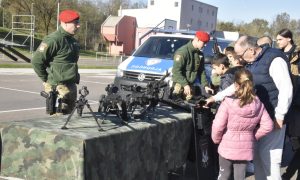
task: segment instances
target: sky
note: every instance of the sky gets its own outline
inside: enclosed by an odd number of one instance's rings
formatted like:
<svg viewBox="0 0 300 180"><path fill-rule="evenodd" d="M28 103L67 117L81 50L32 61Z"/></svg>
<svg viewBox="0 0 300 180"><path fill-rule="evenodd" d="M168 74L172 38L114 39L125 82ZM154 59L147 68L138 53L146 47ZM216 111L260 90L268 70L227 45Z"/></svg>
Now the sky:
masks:
<svg viewBox="0 0 300 180"><path fill-rule="evenodd" d="M252 21L253 19L258 18L267 20L270 24L274 20L275 20L277 15L285 12L290 15L290 19L300 20L300 12L299 14L300 0L201 0L201 2L209 4L218 7L218 20L231 22L236 23L244 22L248 23Z"/></svg>

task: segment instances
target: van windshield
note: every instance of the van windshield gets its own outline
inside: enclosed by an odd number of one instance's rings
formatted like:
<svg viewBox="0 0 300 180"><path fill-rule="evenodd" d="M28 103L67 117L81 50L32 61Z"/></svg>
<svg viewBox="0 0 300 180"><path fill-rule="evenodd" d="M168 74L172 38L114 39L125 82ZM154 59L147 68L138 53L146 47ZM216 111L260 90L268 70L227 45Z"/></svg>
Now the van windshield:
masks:
<svg viewBox="0 0 300 180"><path fill-rule="evenodd" d="M133 55L133 56L140 57L155 58L164 59L168 59L172 60L175 52L176 50L187 43L191 40L193 40L191 38L175 37L161 37L157 36L157 37L153 36L146 40L146 42L141 45ZM202 50L204 54L205 58L207 56L213 56L214 54L213 49L214 41L210 40L205 46ZM218 44L220 48L221 52L222 51L229 45L230 41L219 41L218 39Z"/></svg>
<svg viewBox="0 0 300 180"><path fill-rule="evenodd" d="M170 37L151 37L144 43L142 44L134 54L134 56L143 57L155 58L166 59L173 59L173 56L176 50L187 43L191 40L190 38Z"/></svg>

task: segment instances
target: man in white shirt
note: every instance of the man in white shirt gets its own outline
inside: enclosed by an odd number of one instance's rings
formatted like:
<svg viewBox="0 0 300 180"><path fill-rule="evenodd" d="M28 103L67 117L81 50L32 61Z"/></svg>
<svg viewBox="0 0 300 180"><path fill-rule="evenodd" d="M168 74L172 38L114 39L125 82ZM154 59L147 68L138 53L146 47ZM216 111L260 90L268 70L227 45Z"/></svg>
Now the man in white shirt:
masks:
<svg viewBox="0 0 300 180"><path fill-rule="evenodd" d="M239 58L244 60L248 63L245 67L252 72L257 95L263 103L267 110L270 116L274 121L275 128L272 132L258 141L254 158L255 170L255 180L261 180L269 179L276 180L281 180L280 169L285 133L284 118L288 110L292 100L292 95L293 89L291 80L285 55L277 49L265 46L263 47L258 46L255 38L248 36L241 36L236 43L234 49ZM225 96L234 94L234 87L230 86L229 88L206 100L208 103L222 100Z"/></svg>

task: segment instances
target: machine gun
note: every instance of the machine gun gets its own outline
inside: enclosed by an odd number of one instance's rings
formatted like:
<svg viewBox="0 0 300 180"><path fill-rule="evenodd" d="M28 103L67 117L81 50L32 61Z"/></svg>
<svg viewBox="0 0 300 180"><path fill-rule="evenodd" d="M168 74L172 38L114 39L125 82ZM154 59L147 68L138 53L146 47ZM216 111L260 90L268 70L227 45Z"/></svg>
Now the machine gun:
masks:
<svg viewBox="0 0 300 180"><path fill-rule="evenodd" d="M128 121L127 108L126 102L122 99L121 95L118 94L118 87L112 84L109 84L105 89L105 90L107 93L107 95L102 95L100 96L98 112L103 113L104 113L104 117L103 120L105 119L108 114L109 113L116 114L118 118L120 118L122 122L127 121Z"/></svg>
<svg viewBox="0 0 300 180"><path fill-rule="evenodd" d="M128 111L132 111L130 116L136 118L142 118L146 116L150 109L154 110L154 109L157 105L164 97L164 96L167 92L167 83L163 80L171 74L167 71L166 73L161 79L157 80L150 81L147 85L145 91L142 90L142 87L135 85L131 86L130 89L133 92L127 96L126 99L126 103L128 107ZM134 113L138 106L140 106L141 110L139 114L134 114ZM147 116L148 120L149 119L151 117Z"/></svg>
<svg viewBox="0 0 300 180"><path fill-rule="evenodd" d="M31 62L31 60L13 48L12 49L11 45L5 44L0 42L0 52L2 53L11 59L15 61L19 60L18 59L17 57L19 57L25 61L29 63ZM10 54L13 53L15 55ZM7 52L10 51L11 53Z"/></svg>
<svg viewBox="0 0 300 180"><path fill-rule="evenodd" d="M58 98L58 94L59 94L57 90L56 91L56 86L53 86L51 91L48 93L44 91L41 92L40 95L45 98L46 98L46 113L52 115L56 113L60 113L62 110L62 103L61 98Z"/></svg>
<svg viewBox="0 0 300 180"><path fill-rule="evenodd" d="M102 129L95 115L90 106L86 97L89 93L89 92L86 86L82 86L82 87L79 91L80 96L78 100L76 101L74 109L72 111L68 117L66 122L65 123L61 128L62 129L69 129L66 127L71 118L75 111L76 110L79 117L82 117L82 113L85 105L86 105L92 114L99 128L98 130L101 131Z"/></svg>

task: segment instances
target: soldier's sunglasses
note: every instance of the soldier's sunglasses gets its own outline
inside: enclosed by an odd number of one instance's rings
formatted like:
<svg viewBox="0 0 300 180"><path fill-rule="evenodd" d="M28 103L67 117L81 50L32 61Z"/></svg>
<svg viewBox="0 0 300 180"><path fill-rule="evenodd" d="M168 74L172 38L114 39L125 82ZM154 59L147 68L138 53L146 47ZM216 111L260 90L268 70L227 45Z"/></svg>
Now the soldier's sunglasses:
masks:
<svg viewBox="0 0 300 180"><path fill-rule="evenodd" d="M80 24L80 20L78 19L79 20L75 20L70 23L72 23L76 25Z"/></svg>

